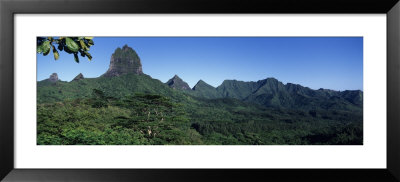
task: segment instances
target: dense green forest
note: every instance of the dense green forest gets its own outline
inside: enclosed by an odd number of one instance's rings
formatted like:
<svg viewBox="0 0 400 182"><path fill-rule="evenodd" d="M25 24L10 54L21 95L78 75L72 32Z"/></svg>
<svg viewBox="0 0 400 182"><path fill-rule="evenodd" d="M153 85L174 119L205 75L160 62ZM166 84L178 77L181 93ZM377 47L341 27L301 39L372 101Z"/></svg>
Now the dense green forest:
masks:
<svg viewBox="0 0 400 182"><path fill-rule="evenodd" d="M301 145L314 144L362 144L363 140L362 119L362 110L330 109L319 108L307 109L277 108L269 107L232 98L222 98L210 99L194 96L182 91L170 88L161 82L146 75L129 74L116 77L103 77L66 82L60 81L54 83L47 80L38 82L38 96L37 117L38 121L37 144L54 145L84 145L88 144L103 145L129 145L133 144L144 145L187 145L268 145L297 144Z"/></svg>

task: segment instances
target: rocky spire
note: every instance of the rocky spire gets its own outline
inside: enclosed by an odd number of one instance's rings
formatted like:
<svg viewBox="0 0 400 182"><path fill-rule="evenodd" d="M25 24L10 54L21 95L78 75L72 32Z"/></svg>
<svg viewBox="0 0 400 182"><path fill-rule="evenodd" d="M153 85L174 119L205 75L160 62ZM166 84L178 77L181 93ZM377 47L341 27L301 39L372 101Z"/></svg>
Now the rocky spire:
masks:
<svg viewBox="0 0 400 182"><path fill-rule="evenodd" d="M187 83L182 80L179 76L175 75L175 76L166 82L167 85L172 88L176 89L187 90L191 90L191 89Z"/></svg>
<svg viewBox="0 0 400 182"><path fill-rule="evenodd" d="M139 75L139 74L143 74L141 61L139 57L136 52L132 48L127 45L125 45L121 48L117 48L111 57L109 68L106 73L103 74L103 76L110 77L131 73Z"/></svg>
<svg viewBox="0 0 400 182"><path fill-rule="evenodd" d="M48 80L51 82L55 83L55 82L59 81L57 73L52 73L54 74L51 74Z"/></svg>
<svg viewBox="0 0 400 182"><path fill-rule="evenodd" d="M80 80L85 78L84 77L82 73L78 74L73 80L74 81Z"/></svg>

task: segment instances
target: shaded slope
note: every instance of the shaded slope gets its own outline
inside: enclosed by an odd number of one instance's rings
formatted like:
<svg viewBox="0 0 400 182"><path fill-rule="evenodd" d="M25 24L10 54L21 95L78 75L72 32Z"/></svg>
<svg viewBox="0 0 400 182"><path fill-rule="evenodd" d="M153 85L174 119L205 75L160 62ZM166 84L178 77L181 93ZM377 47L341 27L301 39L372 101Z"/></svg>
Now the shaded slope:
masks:
<svg viewBox="0 0 400 182"><path fill-rule="evenodd" d="M188 84L182 80L179 76L175 75L175 76L166 82L166 84L170 87L175 89L186 90L190 90L190 88Z"/></svg>
<svg viewBox="0 0 400 182"><path fill-rule="evenodd" d="M202 80L199 80L195 86L194 86L192 90L194 90L193 91L189 93L195 96L209 99L218 98L222 98L222 96L216 89L216 88L208 84Z"/></svg>
<svg viewBox="0 0 400 182"><path fill-rule="evenodd" d="M351 91L347 90L342 92L325 89L314 90L297 84L288 83L286 85L274 78L269 78L255 82L248 82L233 80L225 80L221 85L216 88L210 86L204 82L199 82L193 90L196 91L189 94L199 97L210 99L221 98L235 98L246 102L253 103L268 107L294 109L329 109L352 110L362 111L363 99L363 95L362 91Z"/></svg>

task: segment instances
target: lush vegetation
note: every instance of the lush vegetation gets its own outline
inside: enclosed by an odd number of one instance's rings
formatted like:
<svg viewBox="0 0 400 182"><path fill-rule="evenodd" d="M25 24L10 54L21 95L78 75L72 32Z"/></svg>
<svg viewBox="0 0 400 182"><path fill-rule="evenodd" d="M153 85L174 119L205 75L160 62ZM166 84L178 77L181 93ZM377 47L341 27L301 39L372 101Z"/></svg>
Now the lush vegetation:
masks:
<svg viewBox="0 0 400 182"><path fill-rule="evenodd" d="M79 59L78 54L83 57L87 57L90 61L92 58L91 54L88 52L90 49L90 47L94 45L93 37L58 37L60 38L52 37L37 37L37 53L47 56L50 52L50 50L52 50L55 61L59 59L59 52L57 51L64 51L69 54L73 54L75 62L79 63ZM57 44L57 50L56 48L54 44Z"/></svg>
<svg viewBox="0 0 400 182"><path fill-rule="evenodd" d="M170 88L165 84L146 75L137 75L129 74L116 77L103 77L65 82L60 81L53 83L46 80L38 82L37 129L37 143L41 145L133 145L245 145L340 144L363 144L363 127L362 106L355 97L356 93L350 92L327 103L328 106L314 107L324 102L318 100L306 107L275 107L230 97L210 99L196 96L190 93Z"/></svg>
<svg viewBox="0 0 400 182"><path fill-rule="evenodd" d="M38 105L38 144L66 144L71 145L94 144L122 145L143 144L190 144L197 140L200 136L188 128L188 119L179 104L170 101L168 98L157 95L145 94L138 94L122 99L117 99L105 96L101 90L94 90L94 97L89 99L77 99L73 101L61 102L50 104L42 104Z"/></svg>

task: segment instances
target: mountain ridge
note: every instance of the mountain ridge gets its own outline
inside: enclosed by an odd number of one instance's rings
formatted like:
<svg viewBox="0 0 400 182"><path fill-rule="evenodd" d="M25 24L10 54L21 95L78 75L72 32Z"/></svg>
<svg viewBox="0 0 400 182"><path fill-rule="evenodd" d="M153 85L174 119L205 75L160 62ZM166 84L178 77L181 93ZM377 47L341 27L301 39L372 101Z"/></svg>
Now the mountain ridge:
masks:
<svg viewBox="0 0 400 182"><path fill-rule="evenodd" d="M363 91L335 91L327 89L321 89L315 90L296 84L289 83L285 84L274 78L268 78L254 82L248 82L233 80L225 80L219 87L214 87L200 79L192 89L176 74L171 80L170 85L152 77L142 72L140 58L126 46L117 49L111 58L109 70L101 76L94 78L84 78L82 74L78 74L74 80L68 82L60 80L55 72L50 78L37 82L37 145L312 145L363 145Z"/></svg>
<svg viewBox="0 0 400 182"><path fill-rule="evenodd" d="M354 107L351 104L355 107L362 108L363 92L360 90L353 90L337 91L326 89L320 89L316 90L297 84L290 83L284 84L275 78L270 77L262 80L248 82L235 80L224 80L222 84L215 88L211 86L206 88L202 87L198 87L191 92L188 93L198 97L202 97L210 99L225 98L233 98L248 102L254 103L269 107L298 108L305 108L307 109L314 108L320 105L325 105L325 109ZM344 103L345 107L343 104L337 104L336 101Z"/></svg>
<svg viewBox="0 0 400 182"><path fill-rule="evenodd" d="M224 80L218 87L214 87L200 79L192 89L188 84L177 75L170 79L166 83L150 81L155 79L143 73L140 59L136 52L130 47L125 45L121 48L117 48L111 57L109 69L100 77L90 79L84 78L82 74L77 75L72 81L80 80L80 82L71 84L74 88L69 95L82 96L87 96L87 93L83 93L78 89L85 90L86 85L91 85L92 89L107 88L111 90L120 90L123 92L129 93L133 91L158 93L156 88L160 89L159 93L164 92L170 94L166 89L168 87L188 95L208 99L214 99L231 98L268 107L296 109L310 109L320 107L327 109L332 109L330 108L349 110L353 109L362 110L363 98L363 92L359 90L336 91L327 89L322 89L314 90L299 84L290 83L284 84L277 79L272 77L256 81L252 81ZM58 84L46 84L38 82L38 88L42 86L55 86L68 85L68 82L63 82L59 81L57 74L53 73L48 80L53 83ZM104 84L113 85L108 79L117 81L120 85L112 88ZM63 89L56 92L69 93L68 89ZM131 75L116 79L113 77L119 77L125 75ZM167 87L162 87L158 84L163 84ZM118 91L112 94L121 94ZM125 79L126 83L121 82ZM137 85L134 87L130 86Z"/></svg>

